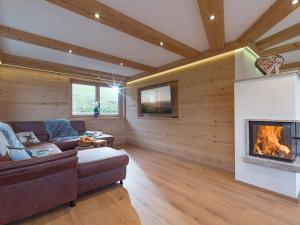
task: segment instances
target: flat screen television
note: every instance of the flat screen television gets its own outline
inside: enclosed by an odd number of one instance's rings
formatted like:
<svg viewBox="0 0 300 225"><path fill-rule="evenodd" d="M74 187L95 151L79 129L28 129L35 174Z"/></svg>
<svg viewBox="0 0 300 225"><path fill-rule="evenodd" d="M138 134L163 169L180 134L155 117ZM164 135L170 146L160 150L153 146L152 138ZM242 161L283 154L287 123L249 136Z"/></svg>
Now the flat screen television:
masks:
<svg viewBox="0 0 300 225"><path fill-rule="evenodd" d="M158 114L156 115L162 114L160 115L172 114L172 96L171 85L169 84L167 85L160 86L144 89L143 88L140 92L140 97L141 103L140 101L141 113L144 114Z"/></svg>

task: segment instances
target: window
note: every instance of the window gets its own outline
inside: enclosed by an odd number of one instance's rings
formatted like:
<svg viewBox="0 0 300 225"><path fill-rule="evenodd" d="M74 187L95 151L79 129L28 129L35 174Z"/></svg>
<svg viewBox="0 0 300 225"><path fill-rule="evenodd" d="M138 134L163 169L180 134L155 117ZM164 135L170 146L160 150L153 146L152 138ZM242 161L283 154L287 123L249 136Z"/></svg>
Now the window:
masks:
<svg viewBox="0 0 300 225"><path fill-rule="evenodd" d="M121 107L120 89L117 87L110 87L109 85L101 84L87 84L77 81L72 83L72 115L93 115L95 106L98 101L100 104L100 116L117 116L121 115Z"/></svg>
<svg viewBox="0 0 300 225"><path fill-rule="evenodd" d="M118 115L119 113L119 91L117 88L107 87L102 87L104 86L100 87L100 114L105 115Z"/></svg>
<svg viewBox="0 0 300 225"><path fill-rule="evenodd" d="M72 84L72 109L73 115L92 115L93 113L94 106L96 101L96 90L95 86L90 85L76 84Z"/></svg>

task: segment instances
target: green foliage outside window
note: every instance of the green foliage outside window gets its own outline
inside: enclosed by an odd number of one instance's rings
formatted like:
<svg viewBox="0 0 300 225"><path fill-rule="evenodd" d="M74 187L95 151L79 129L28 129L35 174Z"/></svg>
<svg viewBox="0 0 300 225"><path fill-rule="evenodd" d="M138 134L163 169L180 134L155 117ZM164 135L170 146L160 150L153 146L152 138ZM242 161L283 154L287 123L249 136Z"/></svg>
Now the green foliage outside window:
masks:
<svg viewBox="0 0 300 225"><path fill-rule="evenodd" d="M94 111L97 100L98 98L100 101L100 115L119 115L119 94L118 89L109 87L105 87L99 86L99 95L96 99L96 86L92 85L77 84L73 83L72 86L72 109L73 115L92 115Z"/></svg>

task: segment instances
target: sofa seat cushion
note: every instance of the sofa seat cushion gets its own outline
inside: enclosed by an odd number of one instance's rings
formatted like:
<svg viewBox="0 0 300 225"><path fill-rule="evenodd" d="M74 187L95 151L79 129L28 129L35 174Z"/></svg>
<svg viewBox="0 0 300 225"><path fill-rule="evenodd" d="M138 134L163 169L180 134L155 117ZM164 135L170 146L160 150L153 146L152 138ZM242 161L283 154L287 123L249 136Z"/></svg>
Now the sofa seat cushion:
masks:
<svg viewBox="0 0 300 225"><path fill-rule="evenodd" d="M75 139L68 140L62 141L53 141L51 142L57 146L57 147L63 151L68 150L72 150L76 148L74 147L77 147L79 142L79 138L77 138Z"/></svg>
<svg viewBox="0 0 300 225"><path fill-rule="evenodd" d="M46 142L42 142L44 143L41 143L31 146L26 149L30 150L34 150L39 149L51 148L53 152L51 153L54 154L60 153L62 152L55 144Z"/></svg>
<svg viewBox="0 0 300 225"><path fill-rule="evenodd" d="M81 178L91 176L100 173L115 169L124 167L128 164L129 160L129 158L125 151L121 150L117 150L107 147L103 147L101 148L97 148L80 151L79 150L77 154L78 158L78 177Z"/></svg>

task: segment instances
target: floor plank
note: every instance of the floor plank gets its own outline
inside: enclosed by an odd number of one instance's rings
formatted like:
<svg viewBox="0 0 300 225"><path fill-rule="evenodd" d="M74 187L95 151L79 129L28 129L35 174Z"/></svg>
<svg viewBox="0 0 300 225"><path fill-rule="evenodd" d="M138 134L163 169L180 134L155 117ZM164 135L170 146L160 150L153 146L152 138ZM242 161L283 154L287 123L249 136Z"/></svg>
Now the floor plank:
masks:
<svg viewBox="0 0 300 225"><path fill-rule="evenodd" d="M77 202L76 207L71 208L63 206L15 224L24 225L105 225L270 225L300 225L300 204L273 194L258 190L252 187L235 182L232 173L170 156L166 154L132 146L131 145L120 146L130 154L130 163L128 167L128 177L125 181L123 186L115 186L84 195Z"/></svg>

